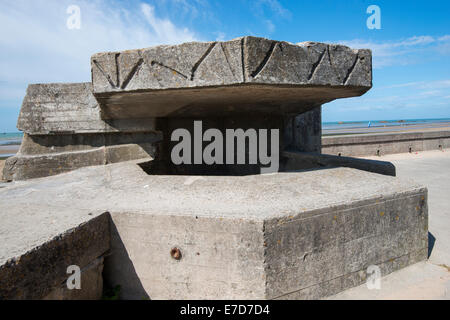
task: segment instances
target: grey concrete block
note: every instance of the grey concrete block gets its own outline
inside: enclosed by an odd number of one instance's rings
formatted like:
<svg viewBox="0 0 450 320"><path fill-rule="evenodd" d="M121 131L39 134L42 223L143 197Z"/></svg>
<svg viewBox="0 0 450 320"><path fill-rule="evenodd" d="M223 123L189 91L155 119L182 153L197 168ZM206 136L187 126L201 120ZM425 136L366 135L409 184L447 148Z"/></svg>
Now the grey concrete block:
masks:
<svg viewBox="0 0 450 320"><path fill-rule="evenodd" d="M54 84L32 84L28 86L26 94L23 101L17 124L18 129L32 135L53 134L97 133L112 132L148 132L154 130L154 119L142 119L130 121L126 119L105 121L101 119L101 114L99 106L95 98L92 93L92 83L56 83Z"/></svg>
<svg viewBox="0 0 450 320"><path fill-rule="evenodd" d="M118 52L98 53L91 57L93 87L94 93L101 105L104 119L137 118L142 117L219 116L227 114L260 112L281 114L306 112L323 103L339 98L362 95L372 86L371 55L369 50L353 50L344 46L310 42L296 44L252 37L245 37L225 42L194 42L171 46L160 46L137 50Z"/></svg>
<svg viewBox="0 0 450 320"><path fill-rule="evenodd" d="M285 116L283 135L282 142L283 140L283 150L294 150L304 152L312 152L321 153L322 123L321 111L322 107L319 106L309 111L296 116Z"/></svg>
<svg viewBox="0 0 450 320"><path fill-rule="evenodd" d="M134 144L126 145L105 147L84 151L55 154L44 154L32 156L22 155L17 155L7 159L3 171L3 179L8 181L17 180L15 181L51 176L74 170L82 167L103 165L113 163L139 159L144 159L151 160L154 153L154 146L148 145L143 147Z"/></svg>
<svg viewBox="0 0 450 320"><path fill-rule="evenodd" d="M149 157L154 157L156 150L155 142L161 140L161 133L155 130L156 123L154 119L138 119L102 120L98 103L92 93L92 83L76 83L74 84L39 84L29 85L23 102L18 121L18 128L25 132L20 149L17 155L8 159L3 170L5 180L22 180L53 175L73 170L85 166L100 165Z"/></svg>
<svg viewBox="0 0 450 320"><path fill-rule="evenodd" d="M67 289L67 279L64 280L62 285L56 288L50 293L43 298L43 300L100 300L103 295L103 279L102 274L104 257L99 257L81 270L81 276L80 280L81 285L81 289Z"/></svg>
<svg viewBox="0 0 450 320"><path fill-rule="evenodd" d="M378 265L384 275L416 262L426 259L427 237L427 230L416 228L422 219L414 205L425 205L426 190L418 193L406 194L399 196L367 202L362 205L356 203L343 210L334 210L326 214L320 214L304 219L293 218L277 227L280 222L271 223L270 232L264 235L268 244L265 263L268 274L267 292L269 298L294 299L315 299L330 295L360 284L366 280L366 270L371 265ZM399 229L399 219L391 219L391 215L402 215L407 229ZM289 239L294 236L297 240ZM327 229L331 235L326 234Z"/></svg>
<svg viewBox="0 0 450 320"><path fill-rule="evenodd" d="M105 152L103 148L98 148L92 150L54 154L46 155L48 154L27 156L28 155L17 155L7 159L3 171L3 175L4 179L9 181L16 180L24 180L55 175L82 167L89 166L101 165L105 164Z"/></svg>
<svg viewBox="0 0 450 320"><path fill-rule="evenodd" d="M8 158L2 171L5 180L23 180L54 175L74 170L82 167L108 164L138 159L152 159L156 156L157 150L155 144L162 135L153 133L99 133L83 134L40 135L31 135L25 134L19 151L15 156Z"/></svg>
<svg viewBox="0 0 450 320"><path fill-rule="evenodd" d="M30 135L25 133L18 154L21 155L33 155L54 154L70 152L88 151L103 147L122 146L132 144L144 146L148 145L152 145L161 139L161 134L157 134L152 132L148 133L111 133L69 134L47 135Z"/></svg>
<svg viewBox="0 0 450 320"><path fill-rule="evenodd" d="M76 265L83 269L100 257L109 250L110 243L109 220L109 214L96 215L90 216L85 212L84 216L73 217L71 222L64 220L56 236L50 228L42 230L35 229L33 234L29 234L24 239L11 237L12 229L7 234L3 226L1 234L3 244L0 257L0 299L41 299L48 296L52 297L52 292L59 289L67 277L67 268L71 265ZM84 222L68 230L63 227L84 220ZM88 290L96 290L97 285L92 285ZM29 213L22 212L22 215L30 217ZM51 239L40 242L40 239L47 239L53 235ZM13 223L12 219L8 219L8 224ZM1 202L2 207L5 208L5 204ZM16 222L15 227L20 227ZM40 213L41 219L44 214Z"/></svg>

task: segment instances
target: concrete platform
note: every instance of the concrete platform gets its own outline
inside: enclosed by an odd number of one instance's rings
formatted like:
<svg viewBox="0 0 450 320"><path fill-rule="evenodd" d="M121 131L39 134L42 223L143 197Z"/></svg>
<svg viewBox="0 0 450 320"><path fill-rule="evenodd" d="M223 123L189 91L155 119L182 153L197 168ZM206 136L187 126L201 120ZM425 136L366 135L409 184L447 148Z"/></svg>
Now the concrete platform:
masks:
<svg viewBox="0 0 450 320"><path fill-rule="evenodd" d="M368 290L365 284L330 297L332 299L441 299L450 300L450 202L449 198L450 188L450 149L445 149L441 151L432 151L397 154L370 158L394 163L399 177L411 178L427 186L429 192L428 196L429 202L429 258L427 262L422 262L395 272L382 278L380 290Z"/></svg>
<svg viewBox="0 0 450 320"><path fill-rule="evenodd" d="M49 238L33 232L34 228L52 223L52 219L73 225L81 221L77 216L88 217L88 213L111 212L111 253L105 260L104 276L107 283L122 285L121 298L128 299L306 299L323 297L357 285L365 281L367 266L378 264L385 274L427 258L428 245L426 188L411 181L347 168L324 169L293 173L247 176L208 177L148 175L133 161L112 165L84 168L57 176L0 185L0 205L3 223L0 234L2 261L24 254ZM181 259L176 261L170 254L175 247L180 251Z"/></svg>

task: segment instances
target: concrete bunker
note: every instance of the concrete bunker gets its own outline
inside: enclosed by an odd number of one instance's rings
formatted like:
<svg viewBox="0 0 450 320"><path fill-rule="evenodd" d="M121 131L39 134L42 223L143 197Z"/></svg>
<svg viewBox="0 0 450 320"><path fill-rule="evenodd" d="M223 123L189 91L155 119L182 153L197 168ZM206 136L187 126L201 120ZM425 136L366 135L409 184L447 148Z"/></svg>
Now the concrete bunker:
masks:
<svg viewBox="0 0 450 320"><path fill-rule="evenodd" d="M30 182L42 193L29 199L29 203L57 202L60 208L106 212L110 213L110 254L105 260L103 276L108 283L122 286L121 298L128 299L250 299L320 298L363 283L368 265L380 265L383 275L426 258L428 242L426 188L395 178L395 168L391 163L321 154L321 105L335 99L362 95L372 87L371 51L366 49L355 50L344 46L310 42L296 44L253 37L245 37L224 42L193 43L97 54L92 57L92 83L29 85L18 121L18 128L26 133L19 154L7 160L3 174L9 181L45 177ZM202 121L203 130L214 129L226 136L226 129L278 130L277 149L271 147L266 150L278 154L279 163L274 174L261 174L262 163L239 163L238 158L250 159L259 149L249 144L234 154L233 163L206 163L203 159L182 165L174 164L171 153L177 141L170 140L174 130L182 129L195 136L195 121ZM201 140L200 150L210 142ZM192 140L191 150L200 148Z"/></svg>

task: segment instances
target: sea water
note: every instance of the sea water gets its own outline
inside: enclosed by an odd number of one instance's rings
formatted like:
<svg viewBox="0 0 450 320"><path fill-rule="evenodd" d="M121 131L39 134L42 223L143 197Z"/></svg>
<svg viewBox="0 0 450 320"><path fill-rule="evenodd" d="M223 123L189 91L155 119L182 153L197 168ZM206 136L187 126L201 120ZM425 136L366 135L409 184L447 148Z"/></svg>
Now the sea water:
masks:
<svg viewBox="0 0 450 320"><path fill-rule="evenodd" d="M23 133L19 132L15 133L0 133L0 146L7 146L16 145L20 145L23 137Z"/></svg>
<svg viewBox="0 0 450 320"><path fill-rule="evenodd" d="M405 128L405 129L413 127L423 128L450 127L450 118L441 118L439 119L419 119L397 120L376 120L354 121L345 121L327 122L323 122L322 125L323 134L325 134L329 131L338 130L343 133L347 130L350 132L354 131L354 129L361 129L362 132L367 128L393 128L397 127L398 129Z"/></svg>

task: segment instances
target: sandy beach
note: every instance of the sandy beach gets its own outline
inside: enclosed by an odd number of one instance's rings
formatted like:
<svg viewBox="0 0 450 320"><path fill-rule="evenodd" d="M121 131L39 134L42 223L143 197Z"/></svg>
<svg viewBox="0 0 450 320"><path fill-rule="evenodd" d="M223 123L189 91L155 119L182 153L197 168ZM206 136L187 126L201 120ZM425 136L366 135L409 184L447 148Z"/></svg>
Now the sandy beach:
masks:
<svg viewBox="0 0 450 320"><path fill-rule="evenodd" d="M11 156L17 153L20 147L19 145L8 145L6 146L0 146L0 159Z"/></svg>

